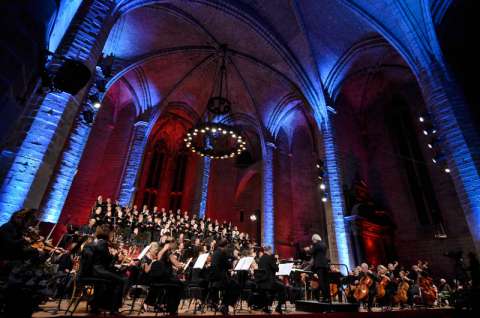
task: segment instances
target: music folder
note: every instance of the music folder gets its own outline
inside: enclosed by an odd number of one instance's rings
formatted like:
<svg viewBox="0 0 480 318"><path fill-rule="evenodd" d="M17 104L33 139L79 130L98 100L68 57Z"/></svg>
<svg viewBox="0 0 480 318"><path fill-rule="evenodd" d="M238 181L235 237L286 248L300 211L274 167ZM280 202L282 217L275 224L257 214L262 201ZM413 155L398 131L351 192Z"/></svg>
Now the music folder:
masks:
<svg viewBox="0 0 480 318"><path fill-rule="evenodd" d="M204 254L199 255L195 263L193 268L196 269L203 269L203 266L204 268L206 262L209 255L208 253L204 253Z"/></svg>
<svg viewBox="0 0 480 318"><path fill-rule="evenodd" d="M279 269L277 273L276 272L276 276L289 276L292 271L294 263L282 263L284 264L279 264Z"/></svg>
<svg viewBox="0 0 480 318"><path fill-rule="evenodd" d="M254 258L252 257L242 257L238 262L234 270L237 271L245 270L249 270L251 265L253 262Z"/></svg>

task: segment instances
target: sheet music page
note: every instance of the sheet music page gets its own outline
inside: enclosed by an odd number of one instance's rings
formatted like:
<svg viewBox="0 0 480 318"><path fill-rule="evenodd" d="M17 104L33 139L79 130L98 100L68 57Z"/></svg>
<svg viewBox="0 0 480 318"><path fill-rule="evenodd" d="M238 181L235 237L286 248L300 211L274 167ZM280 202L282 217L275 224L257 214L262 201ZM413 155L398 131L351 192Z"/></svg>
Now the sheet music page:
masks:
<svg viewBox="0 0 480 318"><path fill-rule="evenodd" d="M276 274L276 276L286 276L290 275L291 272L293 268L294 263L286 263L282 264L279 264L279 270Z"/></svg>
<svg viewBox="0 0 480 318"><path fill-rule="evenodd" d="M238 262L234 270L236 271L243 270L249 270L251 265L253 262L254 258L252 257L242 257Z"/></svg>
<svg viewBox="0 0 480 318"><path fill-rule="evenodd" d="M151 244L150 244L146 246L138 256L137 259L141 260L146 254L150 248Z"/></svg>
<svg viewBox="0 0 480 318"><path fill-rule="evenodd" d="M203 268L205 264L209 254L207 253L206 253L199 255L199 256L196 261L193 268L196 269L201 269Z"/></svg>

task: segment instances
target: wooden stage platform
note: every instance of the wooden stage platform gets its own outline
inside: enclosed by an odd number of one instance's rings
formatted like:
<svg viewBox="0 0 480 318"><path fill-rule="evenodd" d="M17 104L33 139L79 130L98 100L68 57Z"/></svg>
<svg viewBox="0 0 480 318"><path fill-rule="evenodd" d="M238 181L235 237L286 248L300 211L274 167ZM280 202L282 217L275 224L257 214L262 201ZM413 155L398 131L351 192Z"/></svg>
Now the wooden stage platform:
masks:
<svg viewBox="0 0 480 318"><path fill-rule="evenodd" d="M440 318L458 318L477 317L466 313L459 313L449 308L418 309L410 310L404 310L394 309L391 311L383 312L376 308L371 312L360 311L358 312L340 312L318 313L312 313L296 311L294 305L288 305L288 310L284 315L290 318L344 318L415 318L419 317ZM32 317L39 318L54 317L58 318L62 317L73 317L70 314L65 315L64 311L66 304L62 306L62 310L57 313L53 313L56 308L57 302L50 302L41 307L44 311L35 313ZM180 308L179 316L183 317L200 316L203 318L210 317L221 317L220 313L207 312L203 313L194 313L186 308ZM231 316L242 318L265 316L271 316L260 311L249 310L243 310L234 314L232 310L230 313ZM73 316L74 317L115 317L108 314L101 314L96 316L88 314L86 311L85 303L81 303L79 307ZM155 317L155 313L151 312L141 313L135 312L129 315L127 311L116 317ZM272 315L280 316L278 313L274 313ZM162 313L157 315L161 317ZM125 307L124 310L129 309Z"/></svg>

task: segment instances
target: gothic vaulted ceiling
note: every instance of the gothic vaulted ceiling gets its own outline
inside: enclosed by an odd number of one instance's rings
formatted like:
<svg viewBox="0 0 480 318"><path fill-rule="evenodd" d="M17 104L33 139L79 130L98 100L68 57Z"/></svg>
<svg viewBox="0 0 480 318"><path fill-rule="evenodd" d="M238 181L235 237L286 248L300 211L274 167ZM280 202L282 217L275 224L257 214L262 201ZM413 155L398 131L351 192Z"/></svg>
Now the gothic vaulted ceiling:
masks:
<svg viewBox="0 0 480 318"><path fill-rule="evenodd" d="M165 108L170 102L188 104L199 116L203 113L206 102L211 93L214 73L218 65L218 49L222 44L228 47L228 82L233 109L241 120L254 122L261 129L273 133L274 127L290 117L287 110L297 108L304 112L309 112L309 107L304 101L310 101L312 91L323 89L333 95L342 81L358 65L376 64L392 53L385 49L386 41L342 0L248 0L226 1L205 0L177 1L135 1L118 1L118 18L110 33L104 52L115 56L123 68L112 83L122 88L111 88L111 93L122 94L117 99L126 102L133 102L140 111L153 107ZM398 65L403 63L402 58L396 58ZM351 57L358 53L356 61Z"/></svg>

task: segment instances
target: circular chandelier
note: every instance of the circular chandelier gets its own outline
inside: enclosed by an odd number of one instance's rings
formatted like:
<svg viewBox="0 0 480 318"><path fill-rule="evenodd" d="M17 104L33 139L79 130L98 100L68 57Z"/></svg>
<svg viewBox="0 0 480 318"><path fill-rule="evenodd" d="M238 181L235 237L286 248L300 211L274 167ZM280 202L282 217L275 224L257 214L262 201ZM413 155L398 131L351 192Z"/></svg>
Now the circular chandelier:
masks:
<svg viewBox="0 0 480 318"><path fill-rule="evenodd" d="M193 152L203 157L207 157L213 159L227 159L235 157L245 151L247 143L240 130L232 125L218 122L220 118L231 112L232 105L228 97L228 87L226 67L225 63L226 55L226 47L223 46L219 56L221 57L221 64L214 83L211 95L207 103L205 113L203 117L205 119L187 131L184 141L187 148Z"/></svg>
<svg viewBox="0 0 480 318"><path fill-rule="evenodd" d="M246 142L239 132L231 126L219 123L210 122L206 122L200 124L189 130L184 140L186 143L186 147L189 148L192 152L197 153L201 156L205 156L214 159L225 159L232 158L246 150Z"/></svg>

